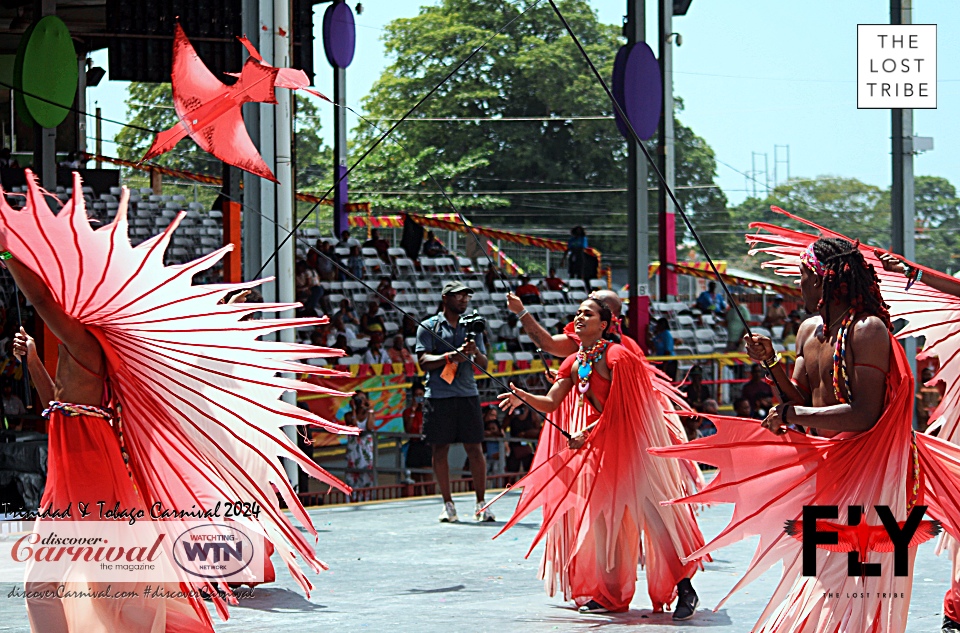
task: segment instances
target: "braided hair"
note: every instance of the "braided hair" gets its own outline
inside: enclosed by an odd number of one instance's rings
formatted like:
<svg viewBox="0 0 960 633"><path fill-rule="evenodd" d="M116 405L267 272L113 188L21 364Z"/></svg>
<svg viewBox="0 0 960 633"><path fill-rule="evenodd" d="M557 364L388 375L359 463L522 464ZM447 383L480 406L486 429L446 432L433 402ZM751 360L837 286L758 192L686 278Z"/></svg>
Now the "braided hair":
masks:
<svg viewBox="0 0 960 633"><path fill-rule="evenodd" d="M866 261L859 249L859 242L853 243L841 238L820 238L813 245L814 253L824 269L822 297L817 307L822 316L825 325L831 323L830 306L840 301L847 301L856 314L864 313L880 318L889 330L893 330L888 309L888 305L884 303L879 287L879 279L873 265Z"/></svg>

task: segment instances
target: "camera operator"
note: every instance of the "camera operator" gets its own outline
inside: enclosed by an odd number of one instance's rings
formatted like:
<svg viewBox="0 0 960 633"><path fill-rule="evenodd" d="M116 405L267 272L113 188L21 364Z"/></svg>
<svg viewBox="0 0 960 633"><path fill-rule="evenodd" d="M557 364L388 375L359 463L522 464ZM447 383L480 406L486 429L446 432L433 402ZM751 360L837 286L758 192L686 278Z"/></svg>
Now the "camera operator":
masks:
<svg viewBox="0 0 960 633"><path fill-rule="evenodd" d="M458 520L450 489L448 454L450 444L462 443L468 455L477 501L474 516L477 521L493 521L495 516L488 510L482 510L484 503L486 465L482 448L484 429L478 390L474 377L474 368L465 356L484 368L487 363L483 334L484 323L477 316L463 317L473 291L459 281L451 281L444 286L442 292L442 312L426 320L418 330L416 349L420 366L426 373L427 378L423 422L424 439L432 448L433 468L444 503L444 509L439 518L440 522L454 522Z"/></svg>

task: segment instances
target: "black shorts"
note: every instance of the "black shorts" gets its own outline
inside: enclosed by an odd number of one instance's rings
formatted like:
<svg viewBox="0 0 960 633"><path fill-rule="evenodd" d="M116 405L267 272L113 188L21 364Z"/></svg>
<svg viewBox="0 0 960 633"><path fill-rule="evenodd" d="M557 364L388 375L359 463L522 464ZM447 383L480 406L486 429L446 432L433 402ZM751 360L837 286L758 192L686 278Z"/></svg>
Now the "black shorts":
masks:
<svg viewBox="0 0 960 633"><path fill-rule="evenodd" d="M429 398L425 400L423 420L423 431L426 443L433 445L440 445L460 443L469 444L482 442L484 438L484 430L479 395L469 397Z"/></svg>

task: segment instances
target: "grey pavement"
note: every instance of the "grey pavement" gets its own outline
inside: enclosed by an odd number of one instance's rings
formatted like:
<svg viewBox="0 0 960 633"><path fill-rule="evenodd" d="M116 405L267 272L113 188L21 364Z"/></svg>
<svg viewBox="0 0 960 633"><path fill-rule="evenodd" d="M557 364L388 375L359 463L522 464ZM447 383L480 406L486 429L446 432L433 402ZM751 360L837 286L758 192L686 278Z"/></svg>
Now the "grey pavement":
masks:
<svg viewBox="0 0 960 633"><path fill-rule="evenodd" d="M581 616L559 597L549 598L536 576L541 549L524 558L540 521L536 513L496 540L491 540L503 522L477 524L466 520L458 524L439 524L437 517L442 507L437 497L313 509L310 513L321 537L317 549L331 570L311 577L315 587L309 600L283 567L277 567L278 582L256 588L251 597L231 609L229 622L216 621L216 631L253 633L281 631L290 633L371 631L533 633L552 631L640 631L650 633L713 630L732 633L749 631L768 599L780 570L775 568L729 600L716 614L712 611L747 566L756 543L749 541L721 550L693 582L701 597L701 609L692 621L675 625L668 614L651 614L642 571L631 610L625 614ZM935 556L933 543L926 543L918 553L908 632L939 632L942 596L949 583L949 560ZM23 601L6 597L13 584L0 582L0 632L29 632ZM707 538L719 532L731 515L730 505L703 509L700 516L702 530ZM507 495L494 508L500 520L511 514L518 496ZM463 520L473 511L473 495L458 495L455 500Z"/></svg>

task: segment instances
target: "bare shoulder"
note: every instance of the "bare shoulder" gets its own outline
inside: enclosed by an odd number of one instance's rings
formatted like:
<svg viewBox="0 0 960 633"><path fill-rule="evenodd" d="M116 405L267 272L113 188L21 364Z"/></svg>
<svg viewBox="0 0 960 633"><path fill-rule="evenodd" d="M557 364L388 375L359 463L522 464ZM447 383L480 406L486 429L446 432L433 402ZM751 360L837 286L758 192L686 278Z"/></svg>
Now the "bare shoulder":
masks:
<svg viewBox="0 0 960 633"><path fill-rule="evenodd" d="M822 320L818 315L807 319L803 321L798 329L796 341L797 349L797 354L802 354L803 346L808 339L816 334L817 328L821 325Z"/></svg>
<svg viewBox="0 0 960 633"><path fill-rule="evenodd" d="M884 371L888 366L890 355L890 333L885 323L879 318L875 316L868 316L856 321L852 326L852 335L850 345L856 365L872 365Z"/></svg>

